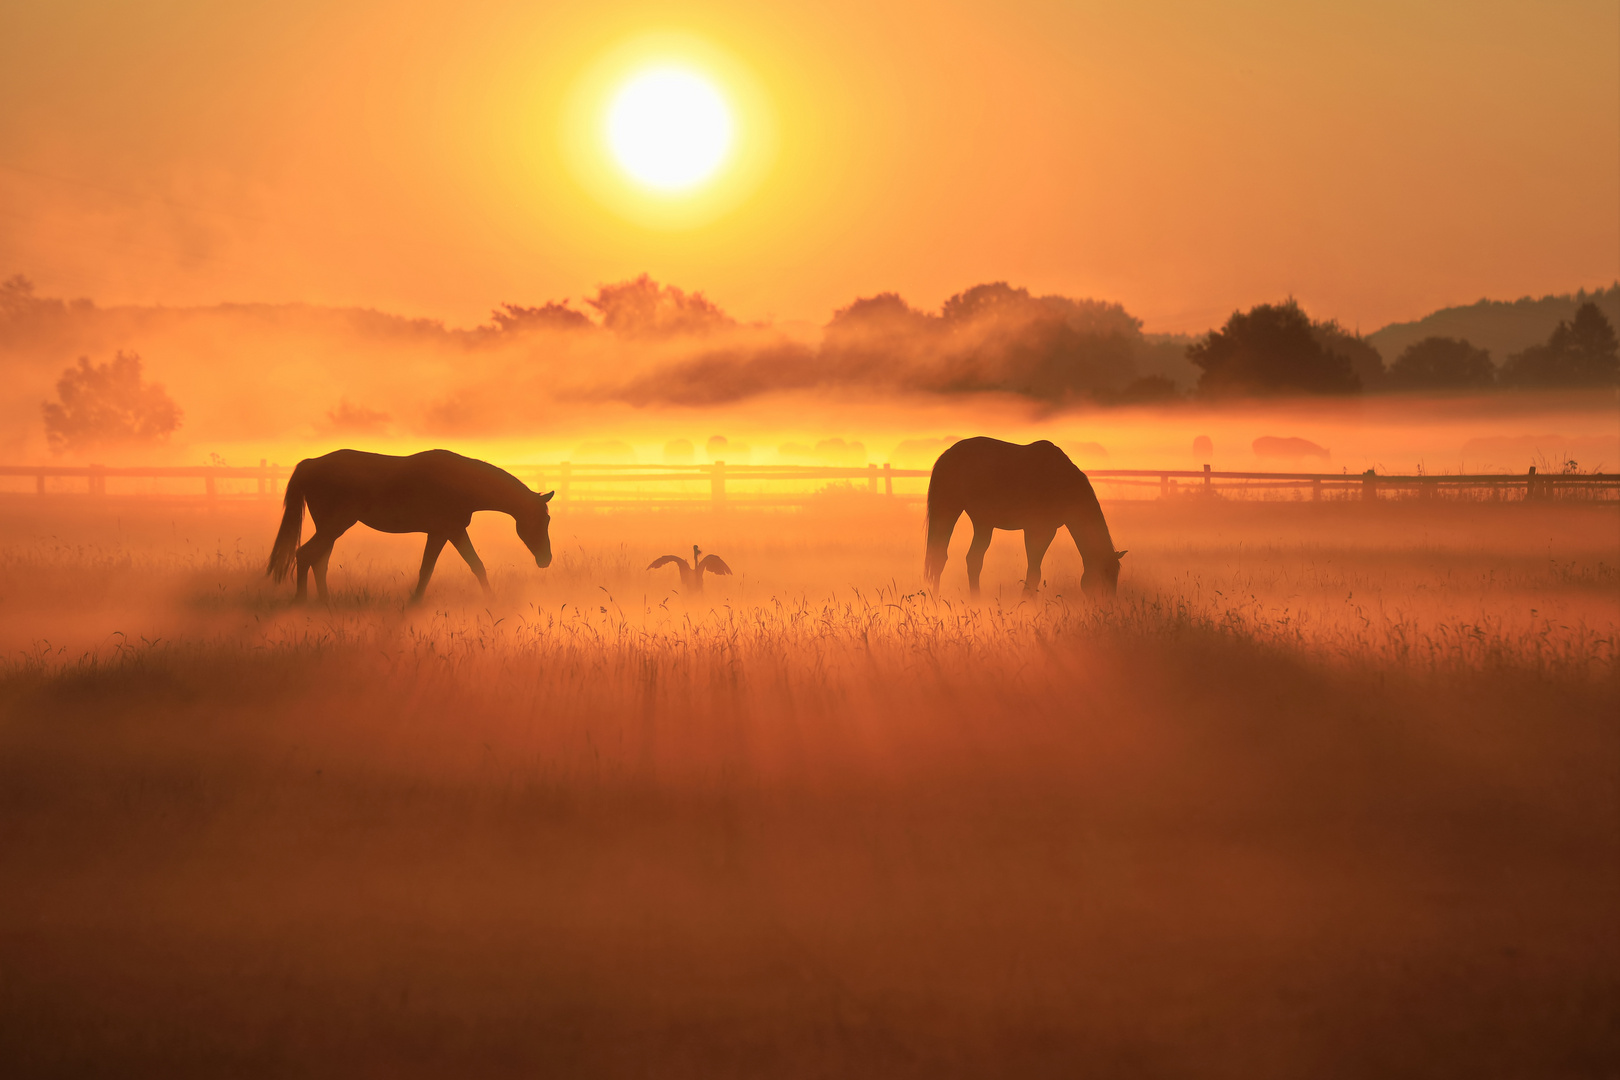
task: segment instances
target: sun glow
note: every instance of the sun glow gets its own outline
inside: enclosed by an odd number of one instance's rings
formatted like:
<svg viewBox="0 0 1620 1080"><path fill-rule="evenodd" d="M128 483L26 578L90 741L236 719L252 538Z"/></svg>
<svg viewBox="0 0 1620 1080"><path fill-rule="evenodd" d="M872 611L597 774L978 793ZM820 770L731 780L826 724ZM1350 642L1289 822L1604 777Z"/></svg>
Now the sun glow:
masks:
<svg viewBox="0 0 1620 1080"><path fill-rule="evenodd" d="M654 229L686 230L711 224L749 199L771 171L778 147L778 122L763 83L734 54L688 34L653 33L623 42L580 71L564 101L559 130L563 155L576 181L598 202L626 220Z"/></svg>
<svg viewBox="0 0 1620 1080"><path fill-rule="evenodd" d="M615 161L638 182L659 190L672 192L688 189L708 179L725 160L733 139L733 118L724 99L712 83L690 70L670 67L642 72L625 85L613 99L607 115L607 136Z"/></svg>

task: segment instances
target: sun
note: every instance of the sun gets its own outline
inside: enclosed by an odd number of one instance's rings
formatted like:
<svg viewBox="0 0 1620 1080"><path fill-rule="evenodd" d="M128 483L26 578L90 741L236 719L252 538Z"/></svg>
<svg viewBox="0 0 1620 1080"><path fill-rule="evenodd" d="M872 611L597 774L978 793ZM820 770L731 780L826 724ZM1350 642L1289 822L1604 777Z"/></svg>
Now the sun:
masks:
<svg viewBox="0 0 1620 1080"><path fill-rule="evenodd" d="M606 115L606 138L614 160L637 183L660 192L680 193L697 187L716 174L732 150L735 127L731 108L715 84L693 69L666 66L640 71L623 84L611 100Z"/></svg>

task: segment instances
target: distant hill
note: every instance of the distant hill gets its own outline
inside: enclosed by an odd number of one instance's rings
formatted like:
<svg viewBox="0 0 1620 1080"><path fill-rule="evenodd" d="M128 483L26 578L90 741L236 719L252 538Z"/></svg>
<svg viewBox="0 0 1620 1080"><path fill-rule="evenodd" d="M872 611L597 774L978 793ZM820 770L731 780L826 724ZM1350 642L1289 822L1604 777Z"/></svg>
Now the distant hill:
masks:
<svg viewBox="0 0 1620 1080"><path fill-rule="evenodd" d="M1620 282L1598 291L1546 296L1538 299L1527 297L1512 302L1481 300L1471 305L1445 308L1416 321L1390 324L1366 337L1391 365L1409 345L1431 336L1458 338L1490 351L1492 360L1499 366L1510 355L1547 339L1560 320L1570 320L1581 303L1595 301L1611 323L1620 329Z"/></svg>

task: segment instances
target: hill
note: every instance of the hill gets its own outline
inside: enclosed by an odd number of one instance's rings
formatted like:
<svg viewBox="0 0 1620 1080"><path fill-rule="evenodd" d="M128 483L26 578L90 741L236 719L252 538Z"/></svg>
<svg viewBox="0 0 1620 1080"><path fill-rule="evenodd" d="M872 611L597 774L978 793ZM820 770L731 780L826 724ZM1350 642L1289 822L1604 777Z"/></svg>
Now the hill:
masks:
<svg viewBox="0 0 1620 1080"><path fill-rule="evenodd" d="M1510 355L1546 340L1559 321L1571 319L1579 306L1588 301L1595 301L1613 325L1620 326L1620 281L1605 289L1507 301L1481 300L1471 305L1444 308L1415 321L1390 324L1367 336L1389 365L1411 344L1431 336L1458 338L1490 351L1492 360L1499 366Z"/></svg>

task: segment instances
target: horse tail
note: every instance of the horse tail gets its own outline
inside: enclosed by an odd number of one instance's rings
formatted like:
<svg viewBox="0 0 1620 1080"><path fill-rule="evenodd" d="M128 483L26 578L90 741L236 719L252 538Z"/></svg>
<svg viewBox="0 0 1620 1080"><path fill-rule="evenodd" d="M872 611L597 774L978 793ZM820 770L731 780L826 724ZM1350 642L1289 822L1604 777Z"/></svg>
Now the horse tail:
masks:
<svg viewBox="0 0 1620 1080"><path fill-rule="evenodd" d="M270 555L267 573L277 583L283 581L295 564L297 551L300 544L305 506L304 485L307 475L305 467L309 462L303 461L295 468L286 486L283 517Z"/></svg>
<svg viewBox="0 0 1620 1080"><path fill-rule="evenodd" d="M956 500L949 498L943 489L946 485L940 483L940 473L937 465L931 474L926 500L927 509L926 522L927 535L924 573L927 580L936 590L946 561L950 536L962 511Z"/></svg>

